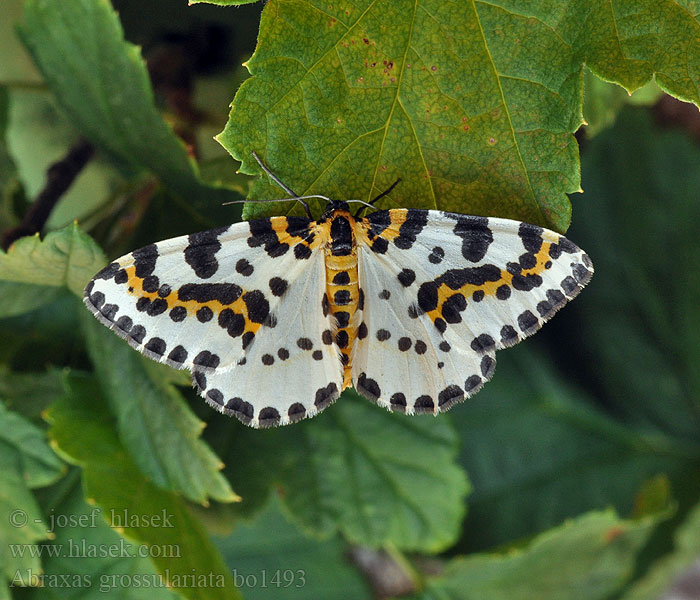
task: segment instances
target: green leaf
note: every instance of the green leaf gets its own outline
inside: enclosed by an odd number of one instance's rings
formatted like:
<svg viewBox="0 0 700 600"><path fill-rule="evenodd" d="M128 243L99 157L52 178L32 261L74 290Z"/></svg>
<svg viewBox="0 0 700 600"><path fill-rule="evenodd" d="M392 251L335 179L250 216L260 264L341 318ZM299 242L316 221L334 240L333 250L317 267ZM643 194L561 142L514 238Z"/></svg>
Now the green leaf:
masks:
<svg viewBox="0 0 700 600"><path fill-rule="evenodd" d="M10 248L7 253L0 251L0 280L54 287L65 286L77 295L82 296L83 288L94 274L105 264L106 260L101 250L88 235L82 232L76 223L57 231L49 233L42 241L38 235L20 238Z"/></svg>
<svg viewBox="0 0 700 600"><path fill-rule="evenodd" d="M8 150L16 166L26 197L34 199L46 184L48 168L55 162L64 158L79 139L78 133L60 113L51 97L44 91L13 90L10 95L9 118L7 137ZM92 214L109 200L112 188L118 180L117 171L98 155L84 167L53 209L45 227L50 230L66 226L76 219L82 219Z"/></svg>
<svg viewBox="0 0 700 600"><path fill-rule="evenodd" d="M614 124L617 115L626 104L644 105L650 105L656 102L663 93L653 80L630 95L621 86L604 81L586 69L584 77L584 85L585 89L583 111L586 123L585 132L588 137L593 137Z"/></svg>
<svg viewBox="0 0 700 600"><path fill-rule="evenodd" d="M181 493L190 500L205 503L208 497L224 502L236 501L237 497L220 471L224 465L200 437L204 423L195 417L171 382L170 368L156 365L130 348L126 343L96 321L87 311L83 311L83 324L89 353L102 391L116 417L120 439L140 469L158 486Z"/></svg>
<svg viewBox="0 0 700 600"><path fill-rule="evenodd" d="M76 349L82 344L79 328L78 313L85 310L84 306L73 293L65 288L49 288L42 285L41 290L58 290L58 295L52 302L38 306L35 310L12 317L0 319L0 338L3 342L0 346L0 361L17 370L33 369L45 365L62 365L75 356Z"/></svg>
<svg viewBox="0 0 700 600"><path fill-rule="evenodd" d="M46 511L55 537L51 542L45 543L42 552L44 559L44 572L30 581L34 588L24 596L31 600L60 599L96 600L110 593L126 600L154 599L159 600L175 600L180 597L166 587L164 580L157 572L149 559L138 554L144 546L126 541L118 535L117 530L108 526L99 506L90 506L83 497L79 469L74 469L64 482L60 482L51 491L52 504Z"/></svg>
<svg viewBox="0 0 700 600"><path fill-rule="evenodd" d="M60 2L49 0L27 0L24 12L25 23L21 30L22 38L63 110L68 114L71 122L88 139L124 162L139 168L146 167L158 175L171 189L190 199L214 204L239 197L228 190L207 187L199 181L196 163L190 157L184 145L163 120L155 106L147 71L138 48L126 42L117 16L107 0L67 0Z"/></svg>
<svg viewBox="0 0 700 600"><path fill-rule="evenodd" d="M283 597L287 600L315 598L330 600L352 598L368 598L370 594L366 584L359 572L352 568L347 556L347 547L338 536L325 541L320 541L307 537L296 527L287 521L281 510L281 502L274 496L272 501L267 503L262 513L251 523L241 523L231 535L213 539L221 551L235 581L242 590L247 600L259 600Z"/></svg>
<svg viewBox="0 0 700 600"><path fill-rule="evenodd" d="M19 415L10 411L0 401L0 563L2 567L0 574L0 588L4 587L3 581L8 580L21 585L26 584L32 573L41 573L41 566L33 544L37 541L51 536L30 489L49 485L63 474L64 466L46 442L43 431Z"/></svg>
<svg viewBox="0 0 700 600"><path fill-rule="evenodd" d="M694 140L684 134L654 127L648 113L640 109L628 108L620 114L615 127L592 140L585 155L587 200L580 203L579 219L570 237L587 250L596 266L596 279L576 305L586 323L577 339L595 358L595 365L587 366L591 382L606 391L620 417L641 428L660 432L697 447L700 442L700 350L700 313L697 309L697 300L700 295L700 253L697 242L697 224L700 220L700 173L697 168L700 161L700 150Z"/></svg>
<svg viewBox="0 0 700 600"><path fill-rule="evenodd" d="M367 201L399 177L403 180L391 195L392 205L407 205L518 218L566 230L571 209L564 192L578 189L578 162L573 132L581 121L577 100L580 95L580 67L567 44L544 26L515 17L497 16L489 5L458 5L435 2L408 2L378 3L367 0L357 3L333 3L332 8L307 2L268 4L263 12L256 52L247 64L253 76L240 87L233 104L229 123L218 139L242 163L243 172L257 172L249 152L257 150L281 179L299 194L317 193L339 198L357 198ZM547 54L529 62L525 71L507 63L513 54L503 30L514 28L512 35L525 35L524 27L537 27ZM280 197L280 191L261 181L251 197ZM257 210L286 210L277 206L262 205ZM498 40L485 40L485 31L491 32Z"/></svg>
<svg viewBox="0 0 700 600"><path fill-rule="evenodd" d="M506 554L477 554L452 560L441 575L429 581L421 598L447 600L515 600L537 598L543 600L569 600L574 597L589 600L606 599L622 585L631 574L637 553L647 540L654 526L664 514L635 521L621 520L611 511L597 513L589 513L535 538L526 548L512 551Z"/></svg>
<svg viewBox="0 0 700 600"><path fill-rule="evenodd" d="M637 492L645 481L661 472L681 478L694 470L700 458L700 446L688 446L671 437L631 426L596 408L596 401L556 373L546 355L537 351L533 340L501 353L495 377L480 393L452 411L462 444L461 463L467 471L474 486L465 527L464 546L469 549L489 548L538 533L581 513L614 505L623 515L632 513Z"/></svg>
<svg viewBox="0 0 700 600"><path fill-rule="evenodd" d="M39 307L52 302L61 295L61 289L59 288L33 284L12 282L8 281L0 281L0 318L4 318L11 317L31 312Z"/></svg>
<svg viewBox="0 0 700 600"><path fill-rule="evenodd" d="M619 83L631 92L643 86L653 76L661 88L678 98L700 105L700 89L698 85L698 68L700 64L700 46L697 41L700 34L700 24L697 10L691 10L683 0L632 0L617 5L603 0L595 0L589 4L577 5L575 9L582 21L583 28L576 30L577 40L585 54L587 66L603 79Z"/></svg>
<svg viewBox="0 0 700 600"><path fill-rule="evenodd" d="M96 383L90 379L73 376L66 379L67 395L49 409L47 418L51 424L50 435L60 452L70 461L82 467L86 497L89 503L98 506L112 528L128 539L147 546L157 569L169 586L187 598L201 600L228 600L239 598L227 569L200 522L194 517L183 500L173 492L166 491L150 482L139 469L119 441L110 415Z"/></svg>
<svg viewBox="0 0 700 600"><path fill-rule="evenodd" d="M699 261L694 224L699 222L700 177L696 168L700 155L695 143L682 134L653 127L647 111L628 107L621 112L616 125L588 143L584 160L586 197L579 202L578 216L569 237L588 251L597 270L591 285L535 338L500 354L495 378L475 397L451 411L464 446L460 459L474 485L461 548L471 550L488 548L539 532L581 512L611 506L626 516L634 510L636 493L643 481L660 473L668 476L675 496L688 495L687 504L696 502L697 491L687 482L696 481L700 460L700 424L697 407L700 322L697 309ZM537 350L548 335L550 343L548 354Z"/></svg>
<svg viewBox="0 0 700 600"><path fill-rule="evenodd" d="M35 85L41 83L41 76L37 71L30 57L22 46L17 37L15 27L16 23L20 20L24 4L23 0L3 0L3 17L0 21L0 55L3 59L0 63L0 85Z"/></svg>
<svg viewBox="0 0 700 600"><path fill-rule="evenodd" d="M61 373L57 370L50 370L46 372L12 372L4 366L0 366L0 398L4 399L8 408L30 419L38 419L42 411L55 400L64 394Z"/></svg>
<svg viewBox="0 0 700 600"><path fill-rule="evenodd" d="M56 480L64 471L63 464L46 443L43 431L20 415L8 410L2 401L0 403L0 442L3 446L3 455L14 453L17 457L24 481L29 488L36 488L46 486Z"/></svg>
<svg viewBox="0 0 700 600"><path fill-rule="evenodd" d="M700 505L697 505L691 512L677 531L675 547L671 553L655 564L647 574L634 584L630 590L622 596L622 600L656 600L662 597L663 593L667 591L677 576L695 563L700 552Z"/></svg>
<svg viewBox="0 0 700 600"><path fill-rule="evenodd" d="M469 487L465 474L455 463L457 440L449 419L414 418L388 412L371 404L353 392L346 392L337 404L312 421L298 425L298 439L286 458L288 464L279 475L285 489L284 500L292 517L307 529L317 534L326 535L338 530L351 542L375 547L390 543L401 549L435 552L448 547L457 537L465 509L465 500Z"/></svg>
<svg viewBox="0 0 700 600"><path fill-rule="evenodd" d="M265 505L271 485L280 492L291 519L314 536L328 537L338 531L352 542L375 547L390 543L400 549L432 552L448 547L457 537L465 510L465 498L470 488L465 474L456 463L457 438L449 418L405 417L377 407L348 389L334 405L314 419L289 427L259 431L234 423L211 422L206 433L227 464L225 472L242 498L241 504L226 506L226 518L249 517Z"/></svg>
<svg viewBox="0 0 700 600"><path fill-rule="evenodd" d="M599 75L635 90L655 73L663 88L700 104L694 75L700 62L697 21L672 1L636 0L613 14L610 3L503 2L446 3L433 0L386 2L363 1L354 3L269 2L263 11L257 48L247 65L252 75L237 92L228 124L218 138L248 173L260 172L250 153L255 149L278 176L298 194L322 194L330 197L369 200L399 177L403 180L381 206L406 205L515 218L565 231L570 221L570 205L565 193L579 190L579 164L574 132L582 122L581 109L583 64L586 60ZM255 186L250 199L278 198L283 193L263 179ZM248 205L248 215L289 210L286 205Z"/></svg>

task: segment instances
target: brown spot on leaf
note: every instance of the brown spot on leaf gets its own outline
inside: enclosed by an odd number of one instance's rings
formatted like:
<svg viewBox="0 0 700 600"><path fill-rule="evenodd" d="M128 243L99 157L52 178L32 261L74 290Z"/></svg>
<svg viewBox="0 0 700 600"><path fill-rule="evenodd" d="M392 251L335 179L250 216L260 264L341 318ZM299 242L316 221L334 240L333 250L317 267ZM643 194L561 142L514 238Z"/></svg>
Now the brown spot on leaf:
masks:
<svg viewBox="0 0 700 600"><path fill-rule="evenodd" d="M606 543L610 543L624 533L624 529L620 526L612 527L605 532L604 537Z"/></svg>

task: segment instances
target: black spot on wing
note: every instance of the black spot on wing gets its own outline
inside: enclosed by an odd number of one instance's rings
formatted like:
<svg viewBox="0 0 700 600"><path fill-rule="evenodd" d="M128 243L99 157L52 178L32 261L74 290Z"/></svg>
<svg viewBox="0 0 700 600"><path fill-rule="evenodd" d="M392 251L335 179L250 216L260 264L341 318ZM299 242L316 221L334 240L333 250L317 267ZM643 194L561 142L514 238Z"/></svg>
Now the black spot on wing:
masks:
<svg viewBox="0 0 700 600"><path fill-rule="evenodd" d="M295 423L303 419L306 415L306 410L303 404L296 402L289 407L288 411L288 415L290 423Z"/></svg>
<svg viewBox="0 0 700 600"><path fill-rule="evenodd" d="M313 349L313 343L311 339L304 337L302 337L297 340L297 345L300 349L308 351Z"/></svg>
<svg viewBox="0 0 700 600"><path fill-rule="evenodd" d="M527 310L518 316L517 321L521 331L527 335L535 331L539 328L539 321L535 315L531 311Z"/></svg>
<svg viewBox="0 0 700 600"><path fill-rule="evenodd" d="M250 235L247 242L250 247L256 247L263 246L264 249L268 256L275 258L284 255L289 249L289 245L285 243L280 243L276 232L273 230L271 220L267 219L256 219L249 221Z"/></svg>
<svg viewBox="0 0 700 600"><path fill-rule="evenodd" d="M382 342L387 340L391 338L391 334L388 330L381 328L383 329L379 329L376 333L376 337L378 341Z"/></svg>
<svg viewBox="0 0 700 600"><path fill-rule="evenodd" d="M284 294L288 287L288 283L285 279L278 277L274 277L270 279L269 284L270 289L274 296L280 297Z"/></svg>
<svg viewBox="0 0 700 600"><path fill-rule="evenodd" d="M279 412L276 408L272 407L266 407L261 410L258 417L258 421L260 428L266 428L276 426L278 426L280 422L280 416Z"/></svg>
<svg viewBox="0 0 700 600"><path fill-rule="evenodd" d="M319 412L322 410L339 397L338 387L333 381L326 386L321 388L316 391L314 403Z"/></svg>
<svg viewBox="0 0 700 600"><path fill-rule="evenodd" d="M504 346L508 347L513 345L519 341L519 336L517 332L512 325L504 325L501 330L501 342Z"/></svg>
<svg viewBox="0 0 700 600"><path fill-rule="evenodd" d="M369 230L373 236L379 236L385 229L391 225L391 219L389 211L376 211L368 216L366 219L370 226Z"/></svg>
<svg viewBox="0 0 700 600"><path fill-rule="evenodd" d="M167 310L168 306L167 302L161 298L157 298L152 300L146 310L147 314L150 316L157 316L163 313Z"/></svg>
<svg viewBox="0 0 700 600"><path fill-rule="evenodd" d="M99 310L105 301L105 295L99 291L95 291L89 298L92 304L95 308Z"/></svg>
<svg viewBox="0 0 700 600"><path fill-rule="evenodd" d="M518 234L522 241L524 248L531 253L536 253L540 250L542 243L542 237L543 229L538 226L522 222L519 226Z"/></svg>
<svg viewBox="0 0 700 600"><path fill-rule="evenodd" d="M269 304L263 293L257 289L246 293L242 297L247 309L249 319L255 323L264 323L269 314Z"/></svg>
<svg viewBox="0 0 700 600"><path fill-rule="evenodd" d="M176 306L171 310L169 314L170 318L173 322L182 322L186 318L187 314L187 309L182 306ZM138 302L137 307L138 309Z"/></svg>
<svg viewBox="0 0 700 600"><path fill-rule="evenodd" d="M425 354L426 350L427 352L427 347L426 343L422 340L417 340L414 345L414 351L419 355Z"/></svg>
<svg viewBox="0 0 700 600"><path fill-rule="evenodd" d="M438 291L439 285L434 280L421 284L417 296L419 308L424 312L429 312L437 308L438 302Z"/></svg>
<svg viewBox="0 0 700 600"><path fill-rule="evenodd" d="M146 343L144 347L155 355L162 356L166 349L166 342L161 338L157 337L153 337Z"/></svg>
<svg viewBox="0 0 700 600"><path fill-rule="evenodd" d="M215 255L221 249L221 242L217 239L220 235L229 229L229 227L221 227L207 231L195 233L188 236L189 243L184 252L186 262L194 271L197 276L203 279L207 279L216 273L219 265Z"/></svg>
<svg viewBox="0 0 700 600"><path fill-rule="evenodd" d="M488 225L488 218L484 217L476 216L461 215L452 213L446 213L447 216L457 221L453 230L455 234L462 239L462 256L471 262L477 262L483 259L487 252L490 245L493 241L493 235Z"/></svg>
<svg viewBox="0 0 700 600"><path fill-rule="evenodd" d="M112 262L97 273L93 278L95 280L99 279L108 280L114 278L121 268L117 262Z"/></svg>
<svg viewBox="0 0 700 600"><path fill-rule="evenodd" d="M192 283L181 286L178 291L178 299L183 302L192 300L198 303L204 303L215 300L225 305L233 304L241 295L242 290L238 285L231 283L224 283L192 284Z"/></svg>
<svg viewBox="0 0 700 600"><path fill-rule="evenodd" d="M550 257L555 260L559 258L562 253L568 253L572 254L578 252L579 248L565 237L561 237L557 244L551 244L549 251Z"/></svg>
<svg viewBox="0 0 700 600"><path fill-rule="evenodd" d="M113 322L119 309L119 307L115 304L104 304L100 310L100 314L109 322Z"/></svg>
<svg viewBox="0 0 700 600"><path fill-rule="evenodd" d="M541 276L537 274L528 274L524 276L521 274L515 274L512 278L512 285L514 289L521 291L530 291L539 286L542 285L543 280Z"/></svg>
<svg viewBox="0 0 700 600"><path fill-rule="evenodd" d="M367 326L365 322L362 322L359 327L358 330L358 336L357 336L359 340L366 338L368 334L368 330Z"/></svg>
<svg viewBox="0 0 700 600"><path fill-rule="evenodd" d="M461 288L466 284L481 286L488 282L500 281L501 277L501 269L495 265L491 264L487 264L476 267L469 267L461 269L450 269L434 281L439 285L444 284L454 290Z"/></svg>
<svg viewBox="0 0 700 600"><path fill-rule="evenodd" d="M251 423L254 413L253 406L249 403L244 401L239 397L235 397L228 400L224 406L224 412L232 415L239 419L242 422L247 425Z"/></svg>
<svg viewBox="0 0 700 600"><path fill-rule="evenodd" d="M177 345L176 347L172 349L168 355L167 359L173 363L177 363L181 364L185 362L187 358L188 354L187 350L181 345Z"/></svg>
<svg viewBox="0 0 700 600"><path fill-rule="evenodd" d="M138 344L141 344L146 334L146 329L141 325L135 325L131 330L129 334L129 338Z"/></svg>
<svg viewBox="0 0 700 600"><path fill-rule="evenodd" d="M442 316L446 322L452 324L461 322L462 318L460 313L466 309L467 303L463 295L459 293L455 293L444 302L442 306Z"/></svg>
<svg viewBox="0 0 700 600"><path fill-rule="evenodd" d="M301 243L299 243L294 246L294 254L297 260L306 260L312 255L312 251L308 245Z"/></svg>
<svg viewBox="0 0 700 600"><path fill-rule="evenodd" d="M399 392L392 395L390 399L390 408L395 411L400 412L405 412L407 404L405 395Z"/></svg>
<svg viewBox="0 0 700 600"><path fill-rule="evenodd" d="M219 326L226 330L229 335L234 338L242 335L245 329L245 319L243 315L228 308L223 310L219 313L218 320Z"/></svg>
<svg viewBox="0 0 700 600"><path fill-rule="evenodd" d="M454 404L463 400L464 400L464 391L458 386L453 384L448 386L438 394L438 407L443 411L449 410Z"/></svg>
<svg viewBox="0 0 700 600"><path fill-rule="evenodd" d="M154 270L159 253L156 244L151 244L132 252L132 257L134 261L135 273L137 277L144 278L152 274Z"/></svg>
<svg viewBox="0 0 700 600"><path fill-rule="evenodd" d="M481 334L473 339L470 345L472 349L476 352L481 354L495 350L495 343L493 339L490 335L486 334Z"/></svg>
<svg viewBox="0 0 700 600"><path fill-rule="evenodd" d="M492 356L488 355L483 355L480 365L480 369L483 376L487 380L491 378L495 369L496 361Z"/></svg>
<svg viewBox="0 0 700 600"><path fill-rule="evenodd" d="M415 400L414 407L414 411L416 414L433 413L435 408L435 404L433 398L428 395L422 395Z"/></svg>
<svg viewBox="0 0 700 600"><path fill-rule="evenodd" d="M254 268L247 259L242 258L237 261L236 266L236 271L245 277L250 276L254 272Z"/></svg>
<svg viewBox="0 0 700 600"><path fill-rule="evenodd" d="M199 322L204 323L210 321L213 317L213 312L209 307L204 306L197 311L196 316Z"/></svg>
<svg viewBox="0 0 700 600"><path fill-rule="evenodd" d="M432 250L428 257L429 262L433 264L439 264L444 259L445 253L443 248L436 246Z"/></svg>
<svg viewBox="0 0 700 600"><path fill-rule="evenodd" d="M406 213L406 217L399 229L399 234L394 240L395 246L401 249L408 249L412 247L419 235L427 223L428 211L424 209L408 209Z"/></svg>
<svg viewBox="0 0 700 600"><path fill-rule="evenodd" d="M206 376L203 372L199 371L194 371L192 374L192 384L197 391L201 393L206 390L207 386L207 381Z"/></svg>
<svg viewBox="0 0 700 600"><path fill-rule="evenodd" d="M416 278L415 272L411 269L405 267L398 275L397 277L400 283L405 287L412 285Z"/></svg>
<svg viewBox="0 0 700 600"><path fill-rule="evenodd" d="M483 385L483 381L481 377L475 374L469 377L465 380L465 384L464 388L466 393L471 395L477 392Z"/></svg>
<svg viewBox="0 0 700 600"><path fill-rule="evenodd" d="M157 292L160 286L159 280L157 276L151 275L143 279L142 287L144 291L150 293Z"/></svg>
<svg viewBox="0 0 700 600"><path fill-rule="evenodd" d="M371 248L375 253L380 254L385 254L388 248L389 243L385 238L381 237L375 237L371 242Z"/></svg>
<svg viewBox="0 0 700 600"><path fill-rule="evenodd" d="M381 395L381 390L377 382L373 379L366 376L366 373L363 372L359 375L356 388L358 392L367 398L374 401L378 400Z"/></svg>
<svg viewBox="0 0 700 600"><path fill-rule="evenodd" d="M125 315L123 315L117 320L116 325L122 332L127 333L129 332L133 325L133 322L131 318Z"/></svg>
<svg viewBox="0 0 700 600"><path fill-rule="evenodd" d="M217 405L222 406L224 398L223 394L220 390L216 389L212 389L207 391L206 398L212 401Z"/></svg>
<svg viewBox="0 0 700 600"><path fill-rule="evenodd" d="M200 366L214 369L219 366L220 360L219 356L206 350L202 350L194 359L193 364Z"/></svg>

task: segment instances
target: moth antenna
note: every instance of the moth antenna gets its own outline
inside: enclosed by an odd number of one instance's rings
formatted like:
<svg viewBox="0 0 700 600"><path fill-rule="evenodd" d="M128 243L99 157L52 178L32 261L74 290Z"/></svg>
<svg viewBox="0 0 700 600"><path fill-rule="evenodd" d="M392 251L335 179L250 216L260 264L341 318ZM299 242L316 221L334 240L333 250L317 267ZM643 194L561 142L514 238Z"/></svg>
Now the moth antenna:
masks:
<svg viewBox="0 0 700 600"><path fill-rule="evenodd" d="M304 200L305 197L300 197L290 188L281 181L264 163L259 157L255 151L251 151L251 154L262 169L274 182L291 196L291 198L282 200L266 200L262 202L271 202L291 200L299 201L303 206L308 219L313 220L309 206ZM249 200L244 200L242 201L233 201L229 203L247 202ZM256 200L255 202L260 202L260 200Z"/></svg>
<svg viewBox="0 0 700 600"><path fill-rule="evenodd" d="M378 195L368 203L364 203L373 208L374 203L383 197L387 196L401 180L401 178L397 178L391 185L390 187ZM355 218L359 218L364 210L365 208L364 206L360 207L355 215L354 214Z"/></svg>
<svg viewBox="0 0 700 600"><path fill-rule="evenodd" d="M359 203L364 205L365 207L374 208L373 205L367 202L357 199L349 199L351 200L346 200L347 203Z"/></svg>

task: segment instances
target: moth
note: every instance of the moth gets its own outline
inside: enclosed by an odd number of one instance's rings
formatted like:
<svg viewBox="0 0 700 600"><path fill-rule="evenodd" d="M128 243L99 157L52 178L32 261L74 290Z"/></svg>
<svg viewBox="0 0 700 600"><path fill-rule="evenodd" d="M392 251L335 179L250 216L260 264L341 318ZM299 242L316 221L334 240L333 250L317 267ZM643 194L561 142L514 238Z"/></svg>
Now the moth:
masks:
<svg viewBox="0 0 700 600"><path fill-rule="evenodd" d="M193 385L212 407L253 427L285 425L315 415L333 403L344 389L353 386L362 396L394 412L438 414L477 392L494 375L496 350L514 345L537 330L584 287L594 272L588 255L562 235L538 226L513 220L409 208L378 210L365 217L351 213L348 202L326 199L326 211L314 221L306 204L307 217L281 216L253 220L154 243L115 260L96 275L85 288L84 303L100 321L149 358L192 372ZM259 161L265 172L295 199L304 202L285 186Z"/></svg>

